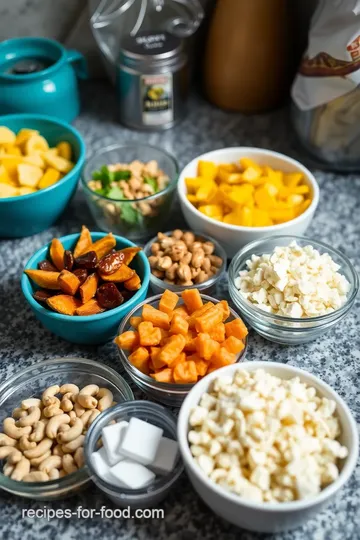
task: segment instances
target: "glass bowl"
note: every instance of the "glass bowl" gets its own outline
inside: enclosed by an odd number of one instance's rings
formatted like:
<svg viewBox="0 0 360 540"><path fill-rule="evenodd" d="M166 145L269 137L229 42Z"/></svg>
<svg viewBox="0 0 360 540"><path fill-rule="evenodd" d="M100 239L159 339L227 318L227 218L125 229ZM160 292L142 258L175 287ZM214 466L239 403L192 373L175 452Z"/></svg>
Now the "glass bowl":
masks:
<svg viewBox="0 0 360 540"><path fill-rule="evenodd" d="M195 383L182 384L158 382L151 377L143 373L130 363L127 352L122 350L117 347L121 362L125 371L138 387L150 398L172 407L180 407L184 399ZM141 315L143 306L147 304L157 309L161 295L157 295L147 299L132 310L122 322L119 328L118 335L131 329L130 320L131 317ZM210 301L215 304L221 301L208 295L201 294L201 298L205 303ZM246 337L244 350L239 353L236 363L244 359L247 349L247 339ZM240 317L234 310L230 308L230 316L227 322ZM184 303L181 297L176 307L180 306Z"/></svg>
<svg viewBox="0 0 360 540"><path fill-rule="evenodd" d="M133 416L163 429L163 435L173 440L177 440L177 429L176 420L172 414L159 404L139 400L117 405L100 414L91 425L86 436L84 448L85 459L91 478L100 490L106 494L117 506L124 507L148 508L156 506L164 499L180 476L183 471L183 465L179 454L173 471L165 476L157 476L151 485L145 488L132 490L116 487L99 477L92 465L91 454L98 449L97 444L101 436L101 430L112 421L129 421Z"/></svg>
<svg viewBox="0 0 360 540"><path fill-rule="evenodd" d="M98 227L106 232L110 230L115 234L121 235L131 240L139 240L148 238L160 231L170 215L179 173L178 165L174 157L164 151L152 146L138 143L120 145L113 145L103 148L86 162L81 178L87 203ZM116 163L129 163L134 160L145 162L156 160L159 166L169 178L169 183L165 189L157 193L141 199L131 200L127 199L119 200L103 196L90 189L88 184L92 179L92 173L105 165ZM134 208L135 203L149 203L155 215L149 216L142 215L140 208Z"/></svg>
<svg viewBox="0 0 360 540"><path fill-rule="evenodd" d="M150 288L154 294L161 294L167 289L174 292L181 292L188 289L196 289L205 294L212 294L215 292L217 283L221 280L225 273L226 269L226 253L219 243L211 237L192 231L195 235L196 239L204 242L208 241L213 243L215 247L214 255L219 256L223 261L223 262L217 273L207 280L201 283L188 286L175 285L166 282L150 273ZM144 253L148 259L151 254L151 247L153 243L157 241L157 235L148 242L144 248ZM172 231L168 231L162 234L169 235L173 232Z"/></svg>
<svg viewBox="0 0 360 540"><path fill-rule="evenodd" d="M287 345L295 345L309 342L321 336L346 316L354 303L359 287L359 281L357 273L350 260L344 254L324 243L300 236L272 236L247 244L233 259L229 268L229 292L232 300L250 326L263 337L274 342ZM236 287L234 281L240 271L246 269L246 262L253 255L261 256L266 253L272 253L276 246L288 246L293 240L301 246L311 245L321 253L328 253L334 261L340 266L339 273L343 274L350 283L350 288L347 300L343 306L334 312L319 316L303 318L294 318L272 314L264 311L247 301L240 293Z"/></svg>
<svg viewBox="0 0 360 540"><path fill-rule="evenodd" d="M133 393L125 380L112 369L103 364L83 358L58 358L38 363L19 372L7 379L0 387L0 427L6 417L11 416L12 410L20 405L22 400L32 397L40 397L43 391L49 386L56 384L73 383L81 387L92 383L109 388L114 396L114 400L119 402L130 401L134 399ZM64 498L75 494L86 486L90 481L86 467L83 468L60 479L43 482L30 483L14 480L0 473L0 488L16 495L36 500L52 500Z"/></svg>

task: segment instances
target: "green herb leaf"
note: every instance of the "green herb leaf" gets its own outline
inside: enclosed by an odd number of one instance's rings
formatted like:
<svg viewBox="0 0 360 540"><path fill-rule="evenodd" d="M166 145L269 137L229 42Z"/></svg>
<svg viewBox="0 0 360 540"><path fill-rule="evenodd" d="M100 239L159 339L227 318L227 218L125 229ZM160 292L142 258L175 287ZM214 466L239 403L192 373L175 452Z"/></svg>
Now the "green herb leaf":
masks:
<svg viewBox="0 0 360 540"><path fill-rule="evenodd" d="M138 223L139 219L139 212L135 209L132 207L130 203L123 203L121 206L121 216L123 220L130 224L134 224Z"/></svg>
<svg viewBox="0 0 360 540"><path fill-rule="evenodd" d="M145 183L149 185L153 188L155 194L158 190L158 184L156 178L152 177L144 177L144 183Z"/></svg>
<svg viewBox="0 0 360 540"><path fill-rule="evenodd" d="M110 188L111 181L113 180L112 176L114 176L112 172L108 170L107 166L103 165L99 171L95 171L92 173L92 177L94 180L98 180L102 183L102 188L106 190Z"/></svg>
<svg viewBox="0 0 360 540"><path fill-rule="evenodd" d="M116 186L111 187L108 191L106 195L107 197L118 200L126 199L123 192L119 187L115 185Z"/></svg>
<svg viewBox="0 0 360 540"><path fill-rule="evenodd" d="M129 180L131 177L131 172L128 170L122 170L118 171L115 171L114 174L114 180L116 181L125 180Z"/></svg>

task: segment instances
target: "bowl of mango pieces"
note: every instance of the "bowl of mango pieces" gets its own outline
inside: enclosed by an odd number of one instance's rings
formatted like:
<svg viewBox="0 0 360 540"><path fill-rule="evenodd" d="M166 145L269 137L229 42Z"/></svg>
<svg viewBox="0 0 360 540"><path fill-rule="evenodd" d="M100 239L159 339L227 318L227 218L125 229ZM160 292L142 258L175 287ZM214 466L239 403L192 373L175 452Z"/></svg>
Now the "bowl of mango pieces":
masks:
<svg viewBox="0 0 360 540"><path fill-rule="evenodd" d="M75 191L85 159L85 145L81 136L71 125L52 117L29 114L3 115L0 120L0 238L10 238L30 236L48 228L57 220L65 209Z"/></svg>
<svg viewBox="0 0 360 540"><path fill-rule="evenodd" d="M223 246L229 258L233 257L239 249L248 243L264 237L281 234L294 235L302 235L310 224L319 201L319 187L313 174L298 161L287 156L270 150L246 147L235 147L212 151L201 155L190 162L181 173L178 184L178 194L184 216L190 228L213 237Z"/></svg>

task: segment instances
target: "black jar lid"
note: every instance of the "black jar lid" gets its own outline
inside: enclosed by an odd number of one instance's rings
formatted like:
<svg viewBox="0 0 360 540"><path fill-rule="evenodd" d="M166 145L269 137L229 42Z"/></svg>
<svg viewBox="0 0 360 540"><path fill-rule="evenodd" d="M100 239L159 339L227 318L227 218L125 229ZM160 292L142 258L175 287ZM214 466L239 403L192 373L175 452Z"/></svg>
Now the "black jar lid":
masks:
<svg viewBox="0 0 360 540"><path fill-rule="evenodd" d="M139 33L135 36L127 36L122 42L121 51L123 58L128 58L132 60L136 60L143 61L145 56L147 60L159 61L168 60L179 55L182 51L182 40L179 38L165 31L144 31Z"/></svg>

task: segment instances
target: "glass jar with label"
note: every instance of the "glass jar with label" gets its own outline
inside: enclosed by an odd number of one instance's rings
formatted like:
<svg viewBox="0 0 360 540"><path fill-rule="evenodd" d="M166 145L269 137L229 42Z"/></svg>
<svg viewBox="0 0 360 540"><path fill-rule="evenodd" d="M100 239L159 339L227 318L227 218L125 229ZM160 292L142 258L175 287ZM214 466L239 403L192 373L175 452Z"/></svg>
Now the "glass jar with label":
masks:
<svg viewBox="0 0 360 540"><path fill-rule="evenodd" d="M116 84L121 122L128 127L141 130L161 130L170 128L184 117L185 105L188 89L188 67L187 56L181 39L166 32L140 32L135 37L129 36L123 40L117 67Z"/></svg>

